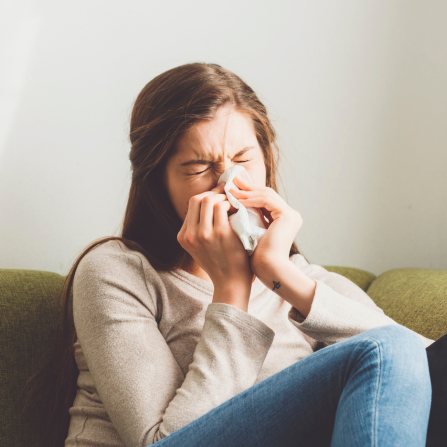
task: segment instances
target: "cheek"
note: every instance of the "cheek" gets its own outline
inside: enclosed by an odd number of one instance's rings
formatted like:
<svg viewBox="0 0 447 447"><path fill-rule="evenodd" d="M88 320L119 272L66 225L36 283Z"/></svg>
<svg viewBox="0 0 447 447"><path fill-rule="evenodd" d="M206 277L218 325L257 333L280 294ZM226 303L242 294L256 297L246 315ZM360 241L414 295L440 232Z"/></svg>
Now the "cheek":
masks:
<svg viewBox="0 0 447 447"><path fill-rule="evenodd" d="M177 176L171 172L166 175L166 186L167 192L176 211L179 216L183 219L188 207L188 203L189 197L187 193L188 189L184 186L180 180L179 176Z"/></svg>
<svg viewBox="0 0 447 447"><path fill-rule="evenodd" d="M173 194L171 194L171 199L174 207L177 213L182 220L185 218L188 208L188 203L190 196L184 188L179 187L177 190L173 191Z"/></svg>
<svg viewBox="0 0 447 447"><path fill-rule="evenodd" d="M266 169L264 163L262 163L264 162L249 166L246 166L246 169L251 178L253 182L254 183L262 186L266 186Z"/></svg>
<svg viewBox="0 0 447 447"><path fill-rule="evenodd" d="M179 214L184 218L186 214L189 204L189 199L193 196L203 193L203 192L211 190L215 185L209 186L209 180L207 181L204 179L197 179L197 181L192 184L186 181L184 182L178 182L177 184L175 205Z"/></svg>

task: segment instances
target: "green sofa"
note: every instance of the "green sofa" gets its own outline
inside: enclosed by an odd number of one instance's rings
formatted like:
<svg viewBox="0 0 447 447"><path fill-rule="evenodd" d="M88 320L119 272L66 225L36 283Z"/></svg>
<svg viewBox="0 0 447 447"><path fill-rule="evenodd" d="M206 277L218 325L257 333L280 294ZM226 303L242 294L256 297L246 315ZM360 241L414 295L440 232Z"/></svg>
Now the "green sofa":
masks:
<svg viewBox="0 0 447 447"><path fill-rule="evenodd" d="M30 270L0 269L0 446L5 447L46 447L41 428L32 420L21 420L17 397L27 379L45 363L57 339L59 325L58 316L60 308L58 298L65 277L56 273ZM405 268L389 270L378 277L363 270L347 267L323 266L328 270L343 275L355 283L367 293L385 313L399 323L431 339L436 340L447 332L447 270Z"/></svg>

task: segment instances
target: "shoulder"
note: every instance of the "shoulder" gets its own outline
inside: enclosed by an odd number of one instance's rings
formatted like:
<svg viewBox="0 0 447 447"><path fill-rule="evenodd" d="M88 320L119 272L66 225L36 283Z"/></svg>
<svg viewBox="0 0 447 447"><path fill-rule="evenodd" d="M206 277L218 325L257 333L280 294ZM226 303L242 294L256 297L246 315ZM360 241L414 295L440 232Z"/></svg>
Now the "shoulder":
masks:
<svg viewBox="0 0 447 447"><path fill-rule="evenodd" d="M100 243L89 251L83 258L81 262L92 262L109 257L116 258L120 258L123 260L140 255L144 257L141 253L127 247L122 241L116 240L108 240L108 241Z"/></svg>
<svg viewBox="0 0 447 447"><path fill-rule="evenodd" d="M340 283L350 282L347 278L337 273L328 271L322 266L317 264L309 263L303 255L299 254L294 254L289 257L290 261L294 263L300 270L312 279L321 281L326 283L331 286L336 285Z"/></svg>
<svg viewBox="0 0 447 447"><path fill-rule="evenodd" d="M303 268L311 265L302 254L294 254L290 256L289 255L289 260L299 267Z"/></svg>
<svg viewBox="0 0 447 447"><path fill-rule="evenodd" d="M111 268L114 268L114 273L119 274L120 271L127 272L142 276L148 275L158 277L156 270L151 265L145 256L140 252L127 247L122 241L116 240L110 240L96 246L84 255L79 264L77 271L82 272L86 270L92 270L98 272L105 271Z"/></svg>
<svg viewBox="0 0 447 447"><path fill-rule="evenodd" d="M309 264L301 254L293 254L289 259L304 273L310 278L314 280L317 280L325 284L335 291L344 296L350 298L363 304L370 308L383 314L383 310L379 308L363 289L346 277L338 273L329 271L322 266L317 264Z"/></svg>
<svg viewBox="0 0 447 447"><path fill-rule="evenodd" d="M289 257L290 261L294 263L299 269L309 277L314 280L319 280L331 286L336 286L349 280L341 275L327 270L322 266L317 264L309 263L303 255L299 254L294 254Z"/></svg>
<svg viewBox="0 0 447 447"><path fill-rule="evenodd" d="M90 297L93 292L98 298L117 295L118 291L124 291L136 297L148 296L155 305L163 287L163 283L158 273L143 254L126 246L121 240L110 240L95 247L85 254L79 263L75 273L73 285L74 291L78 295L83 295L86 291Z"/></svg>

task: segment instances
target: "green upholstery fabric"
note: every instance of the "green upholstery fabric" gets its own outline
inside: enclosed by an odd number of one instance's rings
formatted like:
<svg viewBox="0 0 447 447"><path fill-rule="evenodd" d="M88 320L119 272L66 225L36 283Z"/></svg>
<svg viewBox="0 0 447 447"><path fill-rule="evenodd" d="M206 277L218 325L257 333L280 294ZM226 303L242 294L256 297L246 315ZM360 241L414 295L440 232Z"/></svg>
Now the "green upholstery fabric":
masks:
<svg viewBox="0 0 447 447"><path fill-rule="evenodd" d="M0 445L5 447L44 446L41 430L39 426L31 421L22 421L20 415L18 397L22 388L29 377L40 368L49 357L51 347L55 344L58 326L58 316L59 308L57 299L63 282L64 277L56 273L39 271L25 270L0 269L0 426Z"/></svg>
<svg viewBox="0 0 447 447"><path fill-rule="evenodd" d="M58 316L60 311L58 299L63 284L64 276L51 272L24 270L0 269L0 359L0 445L7 447L47 447L39 426L34 420L21 420L17 398L26 380L46 362L57 339L59 326ZM355 283L367 293L385 313L398 322L432 339L436 339L447 332L447 270L401 269L390 270L377 277L370 273L356 268L332 266L324 266L327 270L341 274Z"/></svg>
<svg viewBox="0 0 447 447"><path fill-rule="evenodd" d="M376 276L373 274L364 270L359 269L351 267L329 266L323 266L326 270L337 273L344 276L353 282L361 288L366 292L371 283L375 280Z"/></svg>
<svg viewBox="0 0 447 447"><path fill-rule="evenodd" d="M447 333L447 270L407 268L400 268L387 271L379 276L370 286L367 291L368 295L373 299L376 304L384 310L385 314L399 323L431 339L436 340Z"/></svg>

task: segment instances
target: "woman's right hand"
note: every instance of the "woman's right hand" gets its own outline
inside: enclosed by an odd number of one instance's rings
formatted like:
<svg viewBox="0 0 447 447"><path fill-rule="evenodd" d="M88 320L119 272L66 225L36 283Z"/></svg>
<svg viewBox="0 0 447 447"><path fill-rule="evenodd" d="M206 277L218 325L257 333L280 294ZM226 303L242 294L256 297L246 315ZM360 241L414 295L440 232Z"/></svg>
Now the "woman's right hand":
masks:
<svg viewBox="0 0 447 447"><path fill-rule="evenodd" d="M242 243L229 224L228 212L234 209L228 200L223 187L223 182L211 190L191 197L187 213L177 239L180 244L193 258L202 269L207 273L214 285L215 292L213 302L223 302L234 305L247 311L249 298L254 275L250 267L249 257Z"/></svg>

